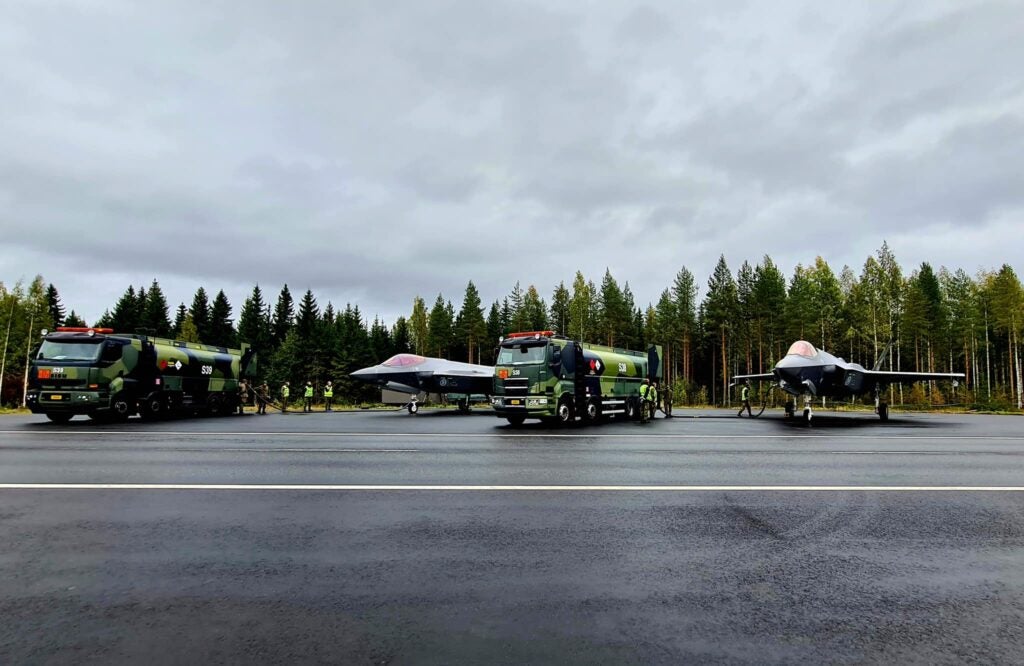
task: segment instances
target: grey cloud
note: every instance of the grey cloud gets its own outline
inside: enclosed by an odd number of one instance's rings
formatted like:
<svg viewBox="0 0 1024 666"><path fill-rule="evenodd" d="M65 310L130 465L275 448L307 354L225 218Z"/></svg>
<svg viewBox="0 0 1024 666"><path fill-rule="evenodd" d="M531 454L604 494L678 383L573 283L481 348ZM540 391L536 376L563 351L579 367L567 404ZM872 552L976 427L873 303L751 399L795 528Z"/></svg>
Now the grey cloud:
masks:
<svg viewBox="0 0 1024 666"><path fill-rule="evenodd" d="M1003 233L1021 211L1021 150L1020 7L993 3L889 7L784 3L772 6L533 4L458 0L385 6L369 2L310 2L299 8L263 1L234 5L187 2L164 8L121 3L60 5L47 11L30 2L10 7L0 39L0 220L6 241L0 280L42 272L60 288L94 284L68 304L93 318L111 304L105 279L148 284L155 276L168 291L190 294L197 286L264 285L272 298L286 281L295 293L313 289L321 303L358 302L366 313L407 314L417 293L431 302L439 291L458 304L467 280L475 281L486 302L505 295L513 283L535 284L546 298L560 280L570 282L577 268L598 281L608 266L644 303L655 299L684 263L702 283L723 251L733 268L769 253L786 272L822 253L836 268L847 262L857 269L897 226L906 236L889 236L901 261L957 264L956 243L928 245L934 257L915 257L914 233ZM1021 264L1023 250L977 241L964 260ZM814 228L814 242L794 242L805 228Z"/></svg>

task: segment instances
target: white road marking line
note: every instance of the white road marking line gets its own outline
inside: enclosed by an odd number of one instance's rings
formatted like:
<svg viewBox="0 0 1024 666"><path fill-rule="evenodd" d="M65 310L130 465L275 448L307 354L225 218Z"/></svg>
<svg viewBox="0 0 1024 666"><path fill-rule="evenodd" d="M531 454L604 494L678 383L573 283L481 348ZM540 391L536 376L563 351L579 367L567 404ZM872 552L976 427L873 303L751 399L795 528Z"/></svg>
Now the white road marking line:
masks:
<svg viewBox="0 0 1024 666"><path fill-rule="evenodd" d="M832 433L782 435L686 434L632 433L595 433L581 434L547 433L385 433L359 432L273 432L207 432L185 431L88 431L66 430L30 431L18 430L0 430L0 434L39 436L67 435L76 436L90 435L143 437L152 436L201 437L215 438L222 437L258 436L307 437L423 438L427 439L442 438L455 439L478 438L525 439L678 439L689 440L698 439L717 440L773 439L852 440L972 440L1021 441L1024 436L946 435L853 435Z"/></svg>
<svg viewBox="0 0 1024 666"><path fill-rule="evenodd" d="M704 492L713 491L744 492L748 491L767 492L1024 492L1024 486L884 486L736 485L675 486L653 485L508 485L337 485L259 484L199 484L59 483L22 483L18 484L0 484L0 490L222 490L233 491L272 490L295 491L388 491L553 492Z"/></svg>

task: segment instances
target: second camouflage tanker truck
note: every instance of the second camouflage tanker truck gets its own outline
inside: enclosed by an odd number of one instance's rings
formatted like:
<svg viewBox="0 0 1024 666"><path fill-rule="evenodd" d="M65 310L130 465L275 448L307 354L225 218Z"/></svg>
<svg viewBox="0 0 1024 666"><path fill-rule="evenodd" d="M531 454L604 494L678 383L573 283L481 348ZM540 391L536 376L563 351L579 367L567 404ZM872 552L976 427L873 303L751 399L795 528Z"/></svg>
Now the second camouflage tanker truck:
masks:
<svg viewBox="0 0 1024 666"><path fill-rule="evenodd" d="M60 328L46 335L30 367L27 403L32 412L45 414L52 421L63 423L80 414L99 420L125 420L136 412L145 418L156 419L170 413L230 414L238 408L238 380L253 376L256 369L255 352L245 344L241 350L134 334L120 334L104 328Z"/></svg>
<svg viewBox="0 0 1024 666"><path fill-rule="evenodd" d="M492 405L497 415L505 418L513 425L521 425L528 417L567 425L580 418L587 423L615 415L628 419L637 418L640 407L640 387L643 379L657 380L662 376L662 348L652 345L646 353L577 342L555 334L551 331L513 333L500 342L495 370Z"/></svg>

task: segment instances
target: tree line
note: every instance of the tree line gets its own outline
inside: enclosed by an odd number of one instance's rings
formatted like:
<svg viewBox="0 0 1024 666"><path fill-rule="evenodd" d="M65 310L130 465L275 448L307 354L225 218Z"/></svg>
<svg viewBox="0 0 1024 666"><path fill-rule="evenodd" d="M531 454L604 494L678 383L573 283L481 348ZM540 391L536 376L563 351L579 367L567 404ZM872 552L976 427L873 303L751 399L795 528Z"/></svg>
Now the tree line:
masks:
<svg viewBox="0 0 1024 666"><path fill-rule="evenodd" d="M368 322L357 305L321 307L310 289L296 303L285 284L272 305L258 284L242 305L236 324L232 307L222 290L212 297L200 286L188 307L181 302L172 317L157 280L147 288L129 286L121 298L92 325L232 347L248 342L260 351L260 376L275 386L287 379L298 384L310 379L318 387L331 378L341 402L374 401L377 390L350 379L348 373L404 352L493 365L497 339L514 331L551 329L582 341L633 350L659 343L664 348L666 382L680 404L726 404L731 400L729 381L733 375L768 372L795 340L801 339L870 368L892 343L883 367L890 370L967 373L966 379L956 390L934 384L892 388L892 402L936 405L953 403L988 408L1022 408L1020 341L1024 326L1024 288L1010 265L971 276L962 269L934 268L926 262L906 273L886 243L857 271L846 265L837 273L820 256L807 266L797 265L789 277L766 255L754 266L745 260L734 274L722 255L702 291L694 274L683 266L655 303L638 304L628 282L620 284L608 269L598 284L577 271L570 285L560 282L546 300L534 285L515 284L509 293L485 307L476 286L469 280L459 309L440 292L430 305L421 295L414 296L410 313L389 326L377 318ZM18 401L28 356L41 328L86 324L73 311L66 315L56 288L38 276L27 289L19 283L9 291L0 284L0 332L7 331L3 356L3 403Z"/></svg>

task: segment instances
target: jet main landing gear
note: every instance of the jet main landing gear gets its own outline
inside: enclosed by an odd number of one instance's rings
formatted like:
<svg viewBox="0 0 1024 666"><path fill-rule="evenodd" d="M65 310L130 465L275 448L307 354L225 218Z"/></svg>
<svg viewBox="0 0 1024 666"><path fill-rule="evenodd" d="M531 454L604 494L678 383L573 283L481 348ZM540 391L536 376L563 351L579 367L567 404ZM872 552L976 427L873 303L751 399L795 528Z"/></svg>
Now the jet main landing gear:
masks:
<svg viewBox="0 0 1024 666"><path fill-rule="evenodd" d="M878 388L874 391L875 407L875 412L883 422L888 420L888 404L881 400L881 390Z"/></svg>

